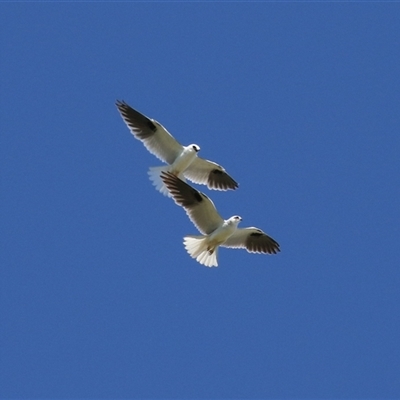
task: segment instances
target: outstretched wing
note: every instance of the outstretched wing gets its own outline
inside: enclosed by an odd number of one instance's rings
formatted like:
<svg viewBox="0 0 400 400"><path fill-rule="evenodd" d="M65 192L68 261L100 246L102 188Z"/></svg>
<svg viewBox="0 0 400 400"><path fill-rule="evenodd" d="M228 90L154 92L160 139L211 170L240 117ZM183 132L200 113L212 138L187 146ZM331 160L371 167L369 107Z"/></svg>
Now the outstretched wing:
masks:
<svg viewBox="0 0 400 400"><path fill-rule="evenodd" d="M161 160L171 165L184 148L161 124L154 120L149 118L130 107L128 104L123 101L117 101L116 105L123 119L133 135L136 139L141 140L149 152L153 154Z"/></svg>
<svg viewBox="0 0 400 400"><path fill-rule="evenodd" d="M205 235L212 232L222 225L224 221L217 211L212 201L204 194L198 191L169 172L161 172L161 178L167 187L175 202L177 204L184 208L189 218L201 233Z"/></svg>
<svg viewBox="0 0 400 400"><path fill-rule="evenodd" d="M255 253L262 253L275 254L281 251L278 243L272 238L259 229L254 227L249 227L247 228L239 228L235 231L233 235L228 238L222 245L223 247L238 248L246 248L248 252Z"/></svg>
<svg viewBox="0 0 400 400"><path fill-rule="evenodd" d="M234 189L238 188L238 183L229 175L223 167L211 161L207 160L197 157L187 169L185 170L184 174L186 178L198 184L206 184L209 189L223 190Z"/></svg>

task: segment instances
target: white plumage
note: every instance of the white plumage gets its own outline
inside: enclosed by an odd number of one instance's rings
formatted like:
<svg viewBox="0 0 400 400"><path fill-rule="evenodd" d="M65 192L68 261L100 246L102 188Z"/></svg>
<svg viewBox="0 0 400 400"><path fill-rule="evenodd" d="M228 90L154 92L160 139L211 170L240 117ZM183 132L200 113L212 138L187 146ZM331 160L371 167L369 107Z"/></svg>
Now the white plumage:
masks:
<svg viewBox="0 0 400 400"><path fill-rule="evenodd" d="M237 182L229 176L223 167L211 161L200 158L196 155L200 150L199 146L195 144L191 144L187 146L182 145L158 122L145 116L132 108L126 103L122 101L117 101L116 105L123 119L135 138L142 141L147 150L161 160L170 165L155 167L151 167L148 173L151 180L156 189L165 195L169 195L169 193L160 177L162 172L169 172L177 176L184 181L186 178L198 184L206 184L209 189L223 190L236 189L238 186Z"/></svg>
<svg viewBox="0 0 400 400"><path fill-rule="evenodd" d="M234 248L246 248L248 252L275 254L280 251L279 244L273 239L258 228L253 227L243 228L237 228L242 218L236 215L225 220L220 216L213 203L205 194L200 192L181 180L175 175L168 172L161 172L161 178L176 203L184 208L188 216L193 223L203 235L189 235L184 237L184 246L191 257L196 259L200 263L209 267L218 266L217 256L219 246Z"/></svg>

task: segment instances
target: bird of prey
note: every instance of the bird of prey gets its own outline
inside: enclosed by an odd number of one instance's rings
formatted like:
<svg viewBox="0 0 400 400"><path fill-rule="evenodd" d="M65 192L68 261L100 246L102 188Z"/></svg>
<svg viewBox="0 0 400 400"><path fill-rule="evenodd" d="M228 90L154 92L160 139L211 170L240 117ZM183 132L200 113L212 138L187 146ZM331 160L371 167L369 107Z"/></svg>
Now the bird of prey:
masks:
<svg viewBox="0 0 400 400"><path fill-rule="evenodd" d="M242 218L236 215L225 220L220 216L213 203L205 194L198 191L172 174L167 172L162 172L161 177L169 191L175 202L184 208L188 216L193 223L203 235L189 235L184 237L184 246L191 257L196 259L199 263L209 267L218 266L217 258L219 246L231 248L246 248L248 252L255 253L262 253L275 254L280 251L279 244L273 239L257 227L238 228L238 225Z"/></svg>
<svg viewBox="0 0 400 400"><path fill-rule="evenodd" d="M123 119L135 138L142 141L147 150L161 160L169 164L157 167L151 167L148 172L150 179L157 190L167 196L171 196L160 178L161 171L167 171L174 174L184 181L186 178L195 183L200 184L206 184L209 189L221 190L236 189L238 186L237 182L227 174L226 170L221 166L213 162L197 157L200 147L196 144L191 144L187 146L181 145L161 124L154 120L149 118L135 110L123 101L117 101L116 105Z"/></svg>

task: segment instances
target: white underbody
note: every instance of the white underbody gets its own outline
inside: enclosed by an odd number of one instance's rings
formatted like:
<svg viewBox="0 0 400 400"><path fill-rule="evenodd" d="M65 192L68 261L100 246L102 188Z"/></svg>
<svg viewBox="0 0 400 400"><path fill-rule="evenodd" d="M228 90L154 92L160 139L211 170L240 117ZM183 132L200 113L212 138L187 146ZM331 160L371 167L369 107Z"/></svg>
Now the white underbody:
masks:
<svg viewBox="0 0 400 400"><path fill-rule="evenodd" d="M193 235L184 237L184 245L190 256L202 264L209 267L218 266L217 258L219 246L222 244L236 231L239 221L238 221L231 218L224 221L223 225L210 234L205 236L201 235L193 236Z"/></svg>
<svg viewBox="0 0 400 400"><path fill-rule="evenodd" d="M181 154L179 155L171 165L168 165L156 167L150 167L148 173L149 177L156 189L166 196L171 197L170 193L163 182L160 177L161 172L171 172L179 178L184 181L186 181L183 174L186 169L190 166L197 156L197 152L193 149L192 145L190 145L185 147Z"/></svg>

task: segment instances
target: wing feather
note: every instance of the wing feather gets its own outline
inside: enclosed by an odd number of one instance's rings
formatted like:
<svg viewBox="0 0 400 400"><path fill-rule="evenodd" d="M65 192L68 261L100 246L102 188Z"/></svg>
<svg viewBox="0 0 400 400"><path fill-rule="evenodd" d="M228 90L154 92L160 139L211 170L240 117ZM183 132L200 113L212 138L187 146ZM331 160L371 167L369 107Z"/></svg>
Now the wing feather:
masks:
<svg viewBox="0 0 400 400"><path fill-rule="evenodd" d="M248 252L255 253L260 253L277 254L280 250L279 244L275 240L259 229L254 227L249 227L247 228L238 228L231 237L228 238L222 246L224 247L237 248L246 248Z"/></svg>
<svg viewBox="0 0 400 400"><path fill-rule="evenodd" d="M211 161L207 160L197 157L188 168L184 172L185 177L195 183L200 184L206 184L209 189L222 190L235 189L238 187L238 183L229 175L223 167Z"/></svg>
<svg viewBox="0 0 400 400"><path fill-rule="evenodd" d="M217 211L214 204L205 194L198 191L169 172L161 172L161 178L167 187L175 202L177 204L184 208L189 218L201 233L205 235L212 232L222 225L224 221Z"/></svg>
<svg viewBox="0 0 400 400"><path fill-rule="evenodd" d="M161 124L154 120L149 118L132 108L126 103L123 101L117 101L116 105L124 121L135 138L142 141L147 150L161 160L170 164L172 164L184 148Z"/></svg>

